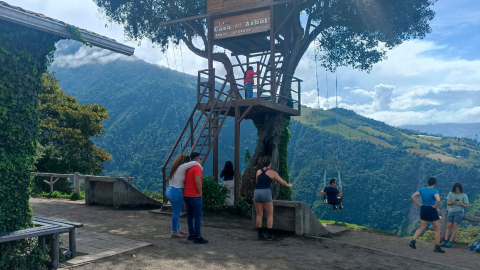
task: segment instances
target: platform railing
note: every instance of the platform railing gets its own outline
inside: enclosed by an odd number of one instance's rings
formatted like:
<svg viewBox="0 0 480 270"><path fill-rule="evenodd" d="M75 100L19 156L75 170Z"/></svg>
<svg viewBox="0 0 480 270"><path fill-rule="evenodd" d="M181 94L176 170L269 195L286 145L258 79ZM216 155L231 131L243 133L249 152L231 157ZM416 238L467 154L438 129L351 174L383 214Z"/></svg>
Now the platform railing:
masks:
<svg viewBox="0 0 480 270"><path fill-rule="evenodd" d="M283 103L290 107L297 110L301 110L301 84L302 80L291 75L283 72L277 69L275 72L275 82L272 86L271 75L271 70L270 66L259 62L254 62L252 63L247 63L232 65L235 74L241 73L242 75L246 71L248 66L256 66L256 71L259 73L253 77L254 83L252 88L256 90L256 94L253 98L263 99L275 103ZM244 77L239 78L235 78L235 83L229 82L234 85L240 92L245 90L245 87L243 83ZM286 79L291 81L291 87L286 87L284 84ZM219 80L225 80L225 78L215 77ZM284 94L288 92L288 96ZM276 97L273 100L272 97Z"/></svg>

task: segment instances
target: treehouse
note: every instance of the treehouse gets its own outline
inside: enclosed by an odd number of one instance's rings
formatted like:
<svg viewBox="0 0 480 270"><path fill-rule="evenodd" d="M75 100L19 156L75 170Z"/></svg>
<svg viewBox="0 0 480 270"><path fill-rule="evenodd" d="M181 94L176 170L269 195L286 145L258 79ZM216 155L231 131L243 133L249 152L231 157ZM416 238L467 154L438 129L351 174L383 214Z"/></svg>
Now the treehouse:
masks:
<svg viewBox="0 0 480 270"><path fill-rule="evenodd" d="M162 24L171 24L206 18L208 26L208 34L206 50L208 54L208 68L198 72L197 87L197 101L176 142L162 168L163 176L163 190L165 195L166 187L166 169L176 154L196 152L201 153L203 163L213 151L213 170L214 178L218 183L218 135L227 117L235 117L235 142L234 165L235 171L240 173L240 124L242 120L247 119L263 118L268 119L269 115L281 113L290 116L299 116L301 112L301 80L290 74L282 73L283 56L279 47L284 41L278 30L288 21L289 15L288 5L293 5L295 1L291 0L276 1L272 0L207 0L207 14L199 16L169 21ZM220 72L213 68L213 49L215 45L231 52L231 58L238 61ZM257 75L252 75L253 84L247 88L253 90L252 98L247 98L244 81L248 67L253 67ZM240 174L236 173L234 181L235 185L235 192L234 203L238 206Z"/></svg>

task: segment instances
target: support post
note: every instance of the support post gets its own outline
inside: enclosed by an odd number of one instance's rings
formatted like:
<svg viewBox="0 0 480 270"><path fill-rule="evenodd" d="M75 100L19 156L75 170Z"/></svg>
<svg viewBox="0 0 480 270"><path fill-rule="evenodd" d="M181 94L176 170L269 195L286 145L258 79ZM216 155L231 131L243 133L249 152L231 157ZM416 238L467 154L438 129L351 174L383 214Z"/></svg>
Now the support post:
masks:
<svg viewBox="0 0 480 270"><path fill-rule="evenodd" d="M44 254L45 254L46 250L46 237L44 236L40 236L39 239L41 249Z"/></svg>
<svg viewBox="0 0 480 270"><path fill-rule="evenodd" d="M43 180L44 182L50 186L50 193L53 193L53 187L55 183L60 179L58 178L57 177L55 181L53 181L53 176L51 176L50 179L50 181Z"/></svg>
<svg viewBox="0 0 480 270"><path fill-rule="evenodd" d="M237 206L239 205L240 191L240 108L237 106L235 106L235 133L234 160L234 168L235 172L234 177L234 205Z"/></svg>
<svg viewBox="0 0 480 270"><path fill-rule="evenodd" d="M75 258L76 256L76 243L75 232L75 228L71 228L69 232L69 250L71 253L71 258Z"/></svg>
<svg viewBox="0 0 480 270"><path fill-rule="evenodd" d="M440 239L445 239L445 236L447 227L447 223L448 219L447 218L448 214L448 210L440 210L439 213L441 217L440 226L440 231L441 235Z"/></svg>
<svg viewBox="0 0 480 270"><path fill-rule="evenodd" d="M261 75L260 62L257 62L257 70L256 68L257 76L257 98L260 98L261 97L261 93L262 89L260 85L261 80L260 79Z"/></svg>
<svg viewBox="0 0 480 270"><path fill-rule="evenodd" d="M75 172L74 177L74 182L73 180L74 188L74 193L79 194L80 194L80 174L77 172Z"/></svg>
<svg viewBox="0 0 480 270"><path fill-rule="evenodd" d="M214 139L213 146L213 173L214 179L217 183L219 182L218 171L218 161L219 145L219 141L218 136ZM213 134L211 134L212 136L215 134L216 134L219 124L218 119L215 115L214 117L215 121L213 121Z"/></svg>
<svg viewBox="0 0 480 270"><path fill-rule="evenodd" d="M56 233L52 235L51 252L51 258L52 268L54 269L58 269L59 265L59 235L60 234Z"/></svg>
<svg viewBox="0 0 480 270"><path fill-rule="evenodd" d="M274 22L274 7L272 4L270 7L270 17L271 15L270 24L270 56L271 88L271 99L273 103L277 103L276 98L276 76L275 55L275 43Z"/></svg>

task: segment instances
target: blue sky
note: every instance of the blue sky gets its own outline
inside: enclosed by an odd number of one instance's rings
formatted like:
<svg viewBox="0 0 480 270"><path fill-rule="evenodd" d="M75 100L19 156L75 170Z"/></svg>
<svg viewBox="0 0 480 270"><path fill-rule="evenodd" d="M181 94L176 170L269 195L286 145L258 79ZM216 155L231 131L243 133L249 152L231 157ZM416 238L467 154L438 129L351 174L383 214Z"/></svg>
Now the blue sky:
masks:
<svg viewBox="0 0 480 270"><path fill-rule="evenodd" d="M408 41L388 53L388 58L375 66L370 74L347 68L338 68L339 94L340 107L352 109L361 114L396 126L409 124L460 123L480 122L480 23L480 0L440 0L433 6L437 15L431 23L433 31L423 40ZM145 40L140 46L124 39L122 26L110 25L105 27L106 21L93 3L87 0L7 0L6 2L34 11L101 34L136 47L136 56L150 63L167 66L167 57ZM325 108L334 106L334 97L327 101L325 97L327 93L325 75L325 71L320 70L320 98L317 94L313 58L313 47L304 56L297 71L296 76L304 79L302 101L307 106L318 107L318 103ZM78 55L68 58L60 58L55 61L54 66L83 65L89 58L102 64L117 58L110 54L102 53L96 49L82 48ZM206 68L206 61L193 55L184 46L185 71L195 76L197 70ZM173 61L175 52L179 71L183 70L178 50L169 49L168 54L169 68L175 68ZM331 98L334 91L334 74L328 74L328 91Z"/></svg>

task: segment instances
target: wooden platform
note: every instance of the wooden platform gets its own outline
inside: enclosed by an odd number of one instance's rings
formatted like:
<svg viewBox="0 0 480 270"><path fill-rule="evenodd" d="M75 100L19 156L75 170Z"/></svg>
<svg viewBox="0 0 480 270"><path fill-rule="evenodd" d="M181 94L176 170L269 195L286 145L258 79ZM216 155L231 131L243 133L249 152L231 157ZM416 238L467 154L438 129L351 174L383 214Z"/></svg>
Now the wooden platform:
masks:
<svg viewBox="0 0 480 270"><path fill-rule="evenodd" d="M215 107L213 108L209 105L207 108L207 103L203 103L199 104L199 110L211 111L213 109L217 109L224 108L220 113L225 115L225 111L228 106L231 105L231 108L228 113L228 116L235 117L235 107L239 107L241 116L250 108L250 111L246 115L244 119L251 119L261 114L276 113L281 112L291 116L300 116L301 111L289 107L285 105L277 104L263 99L253 98L251 99L247 99L228 101L224 107L224 102L219 101Z"/></svg>

